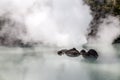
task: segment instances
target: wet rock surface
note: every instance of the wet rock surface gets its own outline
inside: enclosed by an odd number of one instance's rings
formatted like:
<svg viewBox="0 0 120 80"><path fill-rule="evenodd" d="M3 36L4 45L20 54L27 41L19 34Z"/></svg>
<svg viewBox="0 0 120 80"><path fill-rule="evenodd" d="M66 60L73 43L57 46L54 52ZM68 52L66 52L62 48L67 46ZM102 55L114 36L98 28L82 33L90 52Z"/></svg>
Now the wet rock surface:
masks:
<svg viewBox="0 0 120 80"><path fill-rule="evenodd" d="M65 54L70 57L77 57L81 55L82 55L85 60L92 61L96 61L99 55L98 54L96 50L92 49L91 48L88 52L84 50L84 49L79 52L76 48L74 48L67 50L68 49L63 49L57 52L57 54L61 56L61 55Z"/></svg>
<svg viewBox="0 0 120 80"><path fill-rule="evenodd" d="M85 50L81 50L80 54L81 52L81 54L86 60L93 61L97 60L98 56L98 54L94 49L90 49L87 53Z"/></svg>
<svg viewBox="0 0 120 80"><path fill-rule="evenodd" d="M71 48L73 49L68 49L70 50L65 49L58 51L58 55L62 55L65 54L70 57L76 57L80 56L80 52L75 48Z"/></svg>

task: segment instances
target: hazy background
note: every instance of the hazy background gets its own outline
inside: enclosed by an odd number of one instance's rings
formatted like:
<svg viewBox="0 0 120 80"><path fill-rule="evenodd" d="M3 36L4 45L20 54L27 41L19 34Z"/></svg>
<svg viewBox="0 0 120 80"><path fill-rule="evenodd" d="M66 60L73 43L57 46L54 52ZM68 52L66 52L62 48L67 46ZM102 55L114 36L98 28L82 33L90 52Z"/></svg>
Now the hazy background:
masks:
<svg viewBox="0 0 120 80"><path fill-rule="evenodd" d="M119 49L120 49L119 45L112 45L113 40L120 34L119 22L118 18L112 16L108 16L108 17L104 19L100 19L104 22L99 25L100 26L98 30L97 36L94 38L87 39L88 30L90 27L89 25L92 19L91 12L89 6L85 4L82 0L0 0L0 34L0 38L5 38L5 40L3 39L4 44L8 44L13 45L16 40L20 40L24 43L28 43L28 42L32 43L37 42L35 43L40 43L39 45L29 48L12 47L4 46L0 45L0 80L120 80L120 73L119 69L120 65L119 61L120 53ZM87 50L91 48L96 49L97 53L98 51L99 56L98 60L94 63L90 63L85 61L83 57L81 56L74 58L69 57L65 55L61 56L56 55L57 51L65 47L68 48L76 47L79 51L80 50L84 48L87 49ZM1 41L1 45L2 43L2 39L0 39Z"/></svg>

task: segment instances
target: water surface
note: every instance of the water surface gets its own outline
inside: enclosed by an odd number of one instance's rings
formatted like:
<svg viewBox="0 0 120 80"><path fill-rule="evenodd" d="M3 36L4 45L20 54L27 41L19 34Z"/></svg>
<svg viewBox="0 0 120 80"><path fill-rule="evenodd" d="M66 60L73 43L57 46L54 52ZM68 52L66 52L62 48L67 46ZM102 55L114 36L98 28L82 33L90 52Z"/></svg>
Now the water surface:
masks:
<svg viewBox="0 0 120 80"><path fill-rule="evenodd" d="M92 48L96 49L99 53L99 57L97 61L93 63L94 62L86 62L81 56L74 58L69 57L65 55L61 56L58 56L56 53L59 48L54 47L40 46L32 48L18 48L20 47L14 48L0 47L0 80L120 80L120 71L119 69L120 65L119 60L120 62L119 56L120 58L120 47L119 45L111 46L113 45L105 46L101 45L97 46L94 45L87 47L87 49ZM80 51L83 48L79 48Z"/></svg>

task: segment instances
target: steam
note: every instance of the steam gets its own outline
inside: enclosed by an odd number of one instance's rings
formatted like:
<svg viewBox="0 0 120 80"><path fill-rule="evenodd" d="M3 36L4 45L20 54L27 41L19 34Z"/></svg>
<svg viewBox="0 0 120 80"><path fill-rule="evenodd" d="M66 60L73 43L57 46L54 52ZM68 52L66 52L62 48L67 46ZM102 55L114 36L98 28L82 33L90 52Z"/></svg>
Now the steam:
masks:
<svg viewBox="0 0 120 80"><path fill-rule="evenodd" d="M115 17L109 16L109 17L103 20L103 22L98 29L99 31L97 35L101 37L100 38L99 40L105 44L105 43L109 44L113 44L112 43L114 40L115 39L120 35L120 26L119 19Z"/></svg>
<svg viewBox="0 0 120 80"><path fill-rule="evenodd" d="M87 42L86 37L87 32L86 31L88 27L92 17L91 18L89 7L86 5L84 5L82 0L49 0L43 1L41 0L41 1L34 5L32 9L32 12L27 16L26 21L27 27L29 34L34 41L40 41L45 44L55 45L60 46L67 46L74 45L74 46L86 43Z"/></svg>
<svg viewBox="0 0 120 80"><path fill-rule="evenodd" d="M24 43L27 42L38 42L49 45L64 46L70 46L70 45L74 46L83 44L87 42L86 37L87 33L87 29L89 26L89 24L92 19L91 15L90 14L90 10L88 6L84 4L82 0L9 0L1 0L0 3L0 14L4 19L5 13L9 19L15 23L13 24L17 24L19 25L14 25L16 28L17 26L16 33L14 32L12 28L7 28L5 30L3 29L2 31L6 32L10 30L7 34L11 33L16 35L10 35L9 37L13 42L15 41L11 39L12 36L16 37L16 36L20 38ZM23 30L27 31L26 32L25 34L21 33L20 34L22 35L18 35L17 31L18 32ZM16 41L18 38L15 38ZM9 39L7 42L9 43ZM18 24L19 22L20 24L20 25ZM9 23L4 23L7 24ZM9 27L9 25L7 26ZM21 27L18 27L19 26Z"/></svg>
<svg viewBox="0 0 120 80"><path fill-rule="evenodd" d="M84 0L9 0L1 0L0 3L0 23L3 23L1 24L0 25L1 29L0 30L0 38L4 37L4 43L5 45L9 44L13 46L18 39L18 43L20 39L23 43L29 43L27 42L36 43L40 43L48 45L62 46L78 46L87 43L86 35L88 34L87 30L89 27L89 23L91 22L92 18L92 17L90 14L91 10L90 12L89 6L85 5L83 1ZM100 20L104 22L100 24L98 28L97 37L93 38L90 39L88 43L94 42L97 43L102 43L111 44L115 38L116 38L120 35L119 20L118 18L112 16L108 16L106 19L102 19ZM3 43L1 40L2 39L0 39L0 43Z"/></svg>
<svg viewBox="0 0 120 80"><path fill-rule="evenodd" d="M101 18L102 23L99 25L97 35L96 33L96 37L90 40L89 39L89 43L94 43L97 44L95 43L100 44L104 44L108 45L112 44L114 40L118 37L119 37L120 33L120 25L119 18L111 16L106 17L108 18L102 19Z"/></svg>

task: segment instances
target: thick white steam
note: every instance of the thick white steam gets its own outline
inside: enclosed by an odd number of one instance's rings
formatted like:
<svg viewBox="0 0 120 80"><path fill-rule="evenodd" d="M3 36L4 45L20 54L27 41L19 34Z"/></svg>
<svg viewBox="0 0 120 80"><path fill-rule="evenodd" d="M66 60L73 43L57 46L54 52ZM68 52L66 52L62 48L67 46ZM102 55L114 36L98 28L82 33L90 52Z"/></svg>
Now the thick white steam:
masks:
<svg viewBox="0 0 120 80"><path fill-rule="evenodd" d="M87 30L89 26L90 21L92 20L92 16L90 15L90 11L89 6L85 5L83 2L83 0L1 0L0 3L0 20L4 21L4 25L0 25L2 28L0 31L0 37L2 37L6 36L7 38L6 44L13 43L18 39L22 39L23 42L39 42L47 45L66 46L76 46L81 45L87 42L86 38L87 32ZM111 44L115 38L119 36L120 32L119 24L119 20L116 18L111 16L107 17L109 18L103 19L103 23L99 25L98 29L97 38L94 39L92 38L92 42L96 42L96 40L95 39L97 39L97 43L104 43Z"/></svg>
<svg viewBox="0 0 120 80"><path fill-rule="evenodd" d="M89 24L92 19L91 14L90 16L90 11L88 6L84 4L82 0L1 0L0 3L0 15L3 16L6 14L10 16L8 16L12 22L13 20L15 24L20 23L20 25L21 29L16 29L16 32L22 29L26 29L27 35L23 35L19 37L25 42L31 42L31 40L34 42L40 42L48 45L65 46L70 46L70 45L74 46L83 44L87 42L86 37L87 29L89 26ZM14 36L18 37L17 32ZM3 32L5 32L10 29L8 28L6 28L8 29ZM14 31L11 31L11 33L14 33ZM19 24L15 26L18 27L19 25ZM11 34L10 36L12 36Z"/></svg>
<svg viewBox="0 0 120 80"><path fill-rule="evenodd" d="M90 20L91 22L91 17L89 7L86 5L84 5L82 0L41 0L38 2L37 0L36 2L31 9L31 13L27 14L26 21L27 28L30 36L34 41L39 41L45 44L50 44L60 46L66 46L70 45L74 46L86 43L86 31L89 26Z"/></svg>

